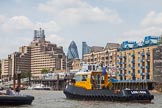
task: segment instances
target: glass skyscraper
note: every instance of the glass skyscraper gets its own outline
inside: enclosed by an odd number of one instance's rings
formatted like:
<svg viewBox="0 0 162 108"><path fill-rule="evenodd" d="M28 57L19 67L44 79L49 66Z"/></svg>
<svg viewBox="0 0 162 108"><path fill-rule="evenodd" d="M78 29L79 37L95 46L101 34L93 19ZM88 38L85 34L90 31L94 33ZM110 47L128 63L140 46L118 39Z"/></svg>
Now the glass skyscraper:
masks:
<svg viewBox="0 0 162 108"><path fill-rule="evenodd" d="M90 51L90 47L85 43L87 42L82 42L82 58L83 60L83 55L89 53Z"/></svg>
<svg viewBox="0 0 162 108"><path fill-rule="evenodd" d="M74 41L72 41L69 46L68 48L68 52L67 55L68 59L72 59L79 58L78 50L76 45Z"/></svg>

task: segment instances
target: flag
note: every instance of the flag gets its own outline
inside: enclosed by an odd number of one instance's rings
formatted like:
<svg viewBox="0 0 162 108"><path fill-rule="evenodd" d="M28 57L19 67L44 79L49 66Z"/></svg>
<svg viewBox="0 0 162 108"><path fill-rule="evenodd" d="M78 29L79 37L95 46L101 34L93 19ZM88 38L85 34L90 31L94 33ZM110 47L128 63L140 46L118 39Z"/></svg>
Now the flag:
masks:
<svg viewBox="0 0 162 108"><path fill-rule="evenodd" d="M102 71L102 75L105 75L106 73L106 67L103 67Z"/></svg>

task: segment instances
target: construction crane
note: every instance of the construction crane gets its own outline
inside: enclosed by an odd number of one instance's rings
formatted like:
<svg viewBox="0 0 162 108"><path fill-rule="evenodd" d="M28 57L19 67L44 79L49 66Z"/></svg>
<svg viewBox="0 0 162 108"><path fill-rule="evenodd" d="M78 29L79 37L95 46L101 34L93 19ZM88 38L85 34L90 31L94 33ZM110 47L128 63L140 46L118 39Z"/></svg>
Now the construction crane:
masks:
<svg viewBox="0 0 162 108"><path fill-rule="evenodd" d="M138 46L138 44L134 41L123 41L119 49L121 51L122 50L126 50L134 48L137 48Z"/></svg>
<svg viewBox="0 0 162 108"><path fill-rule="evenodd" d="M160 42L160 37L156 36L146 36L144 39L143 46L157 45L158 43L159 40Z"/></svg>

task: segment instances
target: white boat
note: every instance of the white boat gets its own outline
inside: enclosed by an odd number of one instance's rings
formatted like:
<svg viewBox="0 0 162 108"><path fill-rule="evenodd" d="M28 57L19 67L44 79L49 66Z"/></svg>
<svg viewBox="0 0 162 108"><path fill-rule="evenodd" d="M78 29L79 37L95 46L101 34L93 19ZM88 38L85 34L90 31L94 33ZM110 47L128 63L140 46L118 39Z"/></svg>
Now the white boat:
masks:
<svg viewBox="0 0 162 108"><path fill-rule="evenodd" d="M52 88L44 85L42 84L33 84L33 85L28 87L27 89L30 90L52 90Z"/></svg>

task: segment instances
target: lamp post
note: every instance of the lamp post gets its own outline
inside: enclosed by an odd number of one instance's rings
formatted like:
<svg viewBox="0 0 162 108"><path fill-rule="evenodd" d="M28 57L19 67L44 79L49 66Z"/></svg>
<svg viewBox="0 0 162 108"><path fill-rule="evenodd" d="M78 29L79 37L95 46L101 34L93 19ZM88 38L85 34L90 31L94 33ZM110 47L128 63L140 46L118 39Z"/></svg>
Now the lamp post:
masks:
<svg viewBox="0 0 162 108"><path fill-rule="evenodd" d="M67 55L66 58L66 72L65 72L67 75Z"/></svg>
<svg viewBox="0 0 162 108"><path fill-rule="evenodd" d="M15 63L16 57L16 51L14 54L14 67L13 80L13 87L14 91L15 89L16 80L15 82L16 79L16 61Z"/></svg>
<svg viewBox="0 0 162 108"><path fill-rule="evenodd" d="M10 77L11 73L11 71L8 67L8 83L11 79L11 75ZM8 64L10 65L11 63L11 59L12 61L11 56L10 54L8 57ZM9 67L10 67L11 66L9 66Z"/></svg>
<svg viewBox="0 0 162 108"><path fill-rule="evenodd" d="M16 72L17 82L17 86L20 87L21 85L21 70L20 72L19 67L18 65L18 70Z"/></svg>
<svg viewBox="0 0 162 108"><path fill-rule="evenodd" d="M17 71L16 58L18 53L16 51L14 54L14 67L13 71L14 69L13 76L13 88L15 91L16 79L17 79L18 86L20 86L21 82L21 71L19 71L19 66Z"/></svg>

